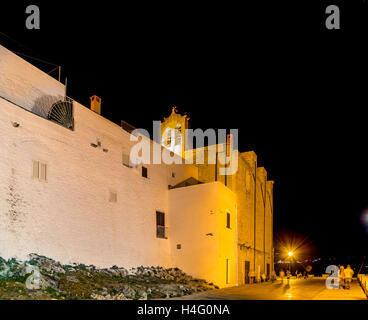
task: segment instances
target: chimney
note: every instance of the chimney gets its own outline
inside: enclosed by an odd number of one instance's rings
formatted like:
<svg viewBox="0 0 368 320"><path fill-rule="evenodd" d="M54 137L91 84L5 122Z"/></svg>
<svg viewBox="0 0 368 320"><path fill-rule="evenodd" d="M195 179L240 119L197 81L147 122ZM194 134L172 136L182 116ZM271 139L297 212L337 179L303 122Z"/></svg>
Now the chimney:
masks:
<svg viewBox="0 0 368 320"><path fill-rule="evenodd" d="M101 98L95 95L94 94L91 98L90 96L91 106L91 110L97 113L97 114L101 114Z"/></svg>
<svg viewBox="0 0 368 320"><path fill-rule="evenodd" d="M231 142L232 144L233 135L231 134L227 134L226 137L226 155L227 157L230 156L230 152L232 147Z"/></svg>

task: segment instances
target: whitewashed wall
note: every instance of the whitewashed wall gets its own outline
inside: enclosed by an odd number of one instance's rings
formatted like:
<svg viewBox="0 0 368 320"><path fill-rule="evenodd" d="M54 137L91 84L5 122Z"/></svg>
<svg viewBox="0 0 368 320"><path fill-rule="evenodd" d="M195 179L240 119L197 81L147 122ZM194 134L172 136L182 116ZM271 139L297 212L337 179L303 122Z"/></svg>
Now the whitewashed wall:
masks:
<svg viewBox="0 0 368 320"><path fill-rule="evenodd" d="M37 116L0 98L0 166L0 255L6 257L17 256L22 258L32 252L48 256L66 263L75 261L103 266L119 265L128 267L140 265L170 265L170 240L156 238L156 210L168 213L168 184L174 184L196 173L191 166L182 166L148 165L148 179L141 177L141 168L131 169L122 165L122 152L134 143L129 140L130 135L118 126L75 102L74 101L75 131L71 131L59 125ZM37 160L47 163L47 182L41 182L32 178L32 160ZM117 192L117 203L109 203L109 190ZM101 141L102 149L89 146L91 142L96 143L97 139ZM11 125L14 120L21 125L16 128ZM175 171L175 178L171 178L171 171ZM103 152L102 147L108 149L107 153Z"/></svg>
<svg viewBox="0 0 368 320"><path fill-rule="evenodd" d="M53 103L65 97L65 87L64 85L29 63L7 49L0 45L0 96L28 110L41 116L46 117Z"/></svg>
<svg viewBox="0 0 368 320"><path fill-rule="evenodd" d="M200 184L182 188L173 189L169 191L170 233L172 249L172 263L195 277L206 279L213 282L220 287L232 286L237 285L237 225L236 196L232 191L219 182L211 182L213 183ZM226 260L229 259L230 263L229 283L226 283ZM231 217L231 229L226 227L227 212L229 212ZM176 248L178 244L182 245L180 249Z"/></svg>
<svg viewBox="0 0 368 320"><path fill-rule="evenodd" d="M66 89L62 84L0 46L0 252L0 256L7 258L14 257L25 259L30 252L44 255L64 263L78 262L102 267L116 265L127 267L142 265L180 266L185 271L224 286L236 284L236 197L230 190L218 182L177 189L169 190L168 185L175 185L191 177L198 179L198 168L193 165L167 164L148 165L148 179L141 176L141 165L136 168L128 168L122 164L122 153L129 153L135 142L130 141L130 133L74 101L75 130L71 131L44 118L43 110L35 108L63 96ZM165 213L168 230L168 239L156 238L156 210ZM33 159L47 164L47 182L32 177ZM225 283L226 258L231 260L231 277L229 285ZM226 229L226 210L231 212L233 229ZM117 202L109 202L110 191L117 193ZM176 248L177 243L183 243L183 250L179 253ZM204 232L214 232L214 238L205 237ZM101 147L93 148L90 143L101 142ZM216 213L209 218L211 209ZM19 127L12 126L15 121ZM50 97L43 100L39 97ZM156 143L149 141L150 146Z"/></svg>

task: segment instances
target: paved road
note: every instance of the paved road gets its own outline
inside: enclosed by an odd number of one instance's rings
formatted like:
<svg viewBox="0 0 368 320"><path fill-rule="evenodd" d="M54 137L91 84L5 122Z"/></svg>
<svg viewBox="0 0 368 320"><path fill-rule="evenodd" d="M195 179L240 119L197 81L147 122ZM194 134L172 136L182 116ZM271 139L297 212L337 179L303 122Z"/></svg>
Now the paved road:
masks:
<svg viewBox="0 0 368 320"><path fill-rule="evenodd" d="M196 300L270 300L365 300L367 299L362 289L355 279L354 280L350 290L338 289L327 289L325 285L325 279L319 278L315 278L313 279L290 279L289 285L286 279L282 284L280 279L272 283L250 284L241 286L209 291L173 299L182 299L187 300L191 299Z"/></svg>

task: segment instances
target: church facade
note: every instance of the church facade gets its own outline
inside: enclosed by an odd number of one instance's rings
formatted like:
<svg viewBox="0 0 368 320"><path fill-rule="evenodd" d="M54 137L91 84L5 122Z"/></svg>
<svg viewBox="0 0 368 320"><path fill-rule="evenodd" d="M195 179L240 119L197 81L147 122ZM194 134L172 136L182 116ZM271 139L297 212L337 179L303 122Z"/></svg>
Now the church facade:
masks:
<svg viewBox="0 0 368 320"><path fill-rule="evenodd" d="M99 113L101 100L97 97L91 97L91 110L65 96L65 86L6 49L0 46L0 176L0 256L7 258L16 257L24 260L29 253L44 255L64 263L76 262L104 267L116 265L128 268L143 265L159 265L165 267L177 267L194 276L213 282L221 287L231 286L246 283L251 274L270 273L273 268L273 210L272 181L267 181L266 169L257 167L256 155L252 152L239 153L239 166L236 173L225 177L219 174L218 164L134 164L129 157L130 151L135 144L130 131L125 125L119 126L102 117ZM188 119L174 111L162 124L162 144L143 137L153 148L158 145L163 154L174 152L174 157L185 158L188 148L184 137L171 137L167 129L173 127L185 130L188 126Z"/></svg>

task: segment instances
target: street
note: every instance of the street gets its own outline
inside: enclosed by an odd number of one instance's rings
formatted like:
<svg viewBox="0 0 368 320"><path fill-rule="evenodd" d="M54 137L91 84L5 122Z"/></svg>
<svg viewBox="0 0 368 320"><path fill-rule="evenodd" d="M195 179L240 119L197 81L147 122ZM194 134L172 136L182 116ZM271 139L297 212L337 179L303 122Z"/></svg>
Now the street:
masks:
<svg viewBox="0 0 368 320"><path fill-rule="evenodd" d="M327 289L325 285L325 279L319 278L315 278L313 279L290 279L289 285L286 279L282 284L280 280L276 280L273 284L269 282L257 284L251 284L209 291L172 299L179 300L252 300L366 300L367 298L356 279L354 279L350 290L338 289Z"/></svg>

